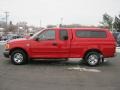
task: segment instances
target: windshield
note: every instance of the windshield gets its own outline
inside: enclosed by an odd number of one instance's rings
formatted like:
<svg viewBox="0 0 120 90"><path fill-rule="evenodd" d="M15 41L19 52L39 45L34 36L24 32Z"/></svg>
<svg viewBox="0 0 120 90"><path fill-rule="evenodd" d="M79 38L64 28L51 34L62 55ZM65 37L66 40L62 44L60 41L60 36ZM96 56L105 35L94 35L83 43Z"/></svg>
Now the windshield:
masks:
<svg viewBox="0 0 120 90"><path fill-rule="evenodd" d="M31 39L35 38L38 34L45 30L46 29L44 29L40 30L40 31L36 33L31 37L29 38Z"/></svg>

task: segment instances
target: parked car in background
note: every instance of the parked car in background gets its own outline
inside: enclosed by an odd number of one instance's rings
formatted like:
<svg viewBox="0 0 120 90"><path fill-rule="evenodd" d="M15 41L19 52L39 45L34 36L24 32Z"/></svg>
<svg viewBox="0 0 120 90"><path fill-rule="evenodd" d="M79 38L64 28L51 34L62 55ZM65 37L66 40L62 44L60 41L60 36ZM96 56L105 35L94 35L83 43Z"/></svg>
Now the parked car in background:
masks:
<svg viewBox="0 0 120 90"><path fill-rule="evenodd" d="M21 38L22 38L24 37L16 34L9 34L8 36L7 34L8 40L9 40Z"/></svg>
<svg viewBox="0 0 120 90"><path fill-rule="evenodd" d="M7 41L20 38L23 38L23 36L15 34L8 34L6 35L1 37L1 41Z"/></svg>
<svg viewBox="0 0 120 90"><path fill-rule="evenodd" d="M1 39L1 41L6 41L8 39L7 36L2 36Z"/></svg>

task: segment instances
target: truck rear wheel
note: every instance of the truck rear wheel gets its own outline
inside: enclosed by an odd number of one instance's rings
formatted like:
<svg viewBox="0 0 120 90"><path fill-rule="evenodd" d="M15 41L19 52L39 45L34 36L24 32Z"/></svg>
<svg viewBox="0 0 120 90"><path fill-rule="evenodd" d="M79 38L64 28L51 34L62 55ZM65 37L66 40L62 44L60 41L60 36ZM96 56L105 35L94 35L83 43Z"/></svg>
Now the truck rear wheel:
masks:
<svg viewBox="0 0 120 90"><path fill-rule="evenodd" d="M13 64L18 65L26 64L28 60L26 53L22 50L14 50L11 54L11 60Z"/></svg>
<svg viewBox="0 0 120 90"><path fill-rule="evenodd" d="M101 57L100 53L96 52L91 51L93 52L88 52L85 57L85 61L87 64L87 65L91 66L95 66L99 64L100 64L100 59L101 59L100 55Z"/></svg>

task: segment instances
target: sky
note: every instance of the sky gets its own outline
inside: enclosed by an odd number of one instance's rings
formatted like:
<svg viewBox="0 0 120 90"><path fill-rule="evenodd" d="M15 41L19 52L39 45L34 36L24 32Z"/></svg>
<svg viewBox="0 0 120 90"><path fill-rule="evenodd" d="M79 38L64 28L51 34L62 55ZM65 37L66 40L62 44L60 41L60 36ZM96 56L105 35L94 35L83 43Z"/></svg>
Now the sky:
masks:
<svg viewBox="0 0 120 90"><path fill-rule="evenodd" d="M45 25L51 24L56 25L61 23L61 18L63 24L73 24L90 25L98 25L101 20L102 22L102 16L104 13L108 13L110 16L114 17L120 13L120 0L0 0L0 17L5 17L5 15L3 12L7 11L9 12L9 16L8 20L14 22L12 23L22 22L20 21L25 21L30 25L40 26L40 21L42 26L47 26Z"/></svg>

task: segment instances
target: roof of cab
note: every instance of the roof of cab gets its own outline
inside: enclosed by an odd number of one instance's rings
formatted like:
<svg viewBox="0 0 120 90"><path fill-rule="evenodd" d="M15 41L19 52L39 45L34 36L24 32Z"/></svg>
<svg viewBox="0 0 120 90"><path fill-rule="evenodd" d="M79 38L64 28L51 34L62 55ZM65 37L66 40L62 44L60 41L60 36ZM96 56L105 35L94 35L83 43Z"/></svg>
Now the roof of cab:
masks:
<svg viewBox="0 0 120 90"><path fill-rule="evenodd" d="M66 29L71 30L96 30L94 31L99 30L104 30L102 31L106 30L105 31L109 29L99 28L46 28L48 29L52 29L63 30L63 29L66 30Z"/></svg>

